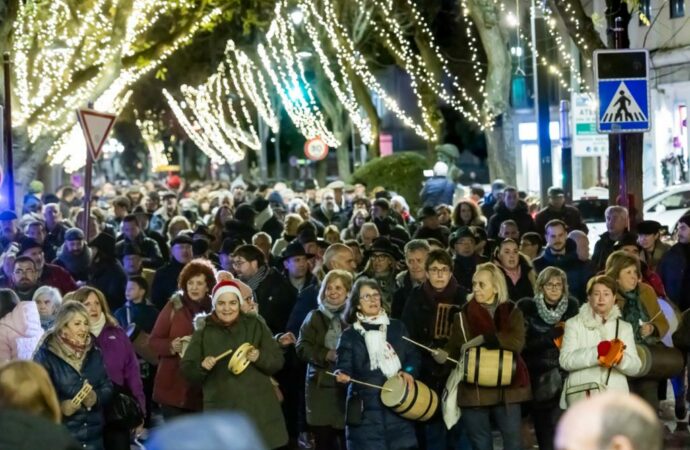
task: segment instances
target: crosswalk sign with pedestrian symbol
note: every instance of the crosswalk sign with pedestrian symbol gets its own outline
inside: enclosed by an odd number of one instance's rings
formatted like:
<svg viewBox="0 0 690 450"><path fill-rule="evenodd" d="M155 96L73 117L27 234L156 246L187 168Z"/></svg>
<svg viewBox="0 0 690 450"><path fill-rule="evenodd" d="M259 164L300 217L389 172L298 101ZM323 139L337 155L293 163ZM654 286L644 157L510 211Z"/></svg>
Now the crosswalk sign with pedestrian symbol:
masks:
<svg viewBox="0 0 690 450"><path fill-rule="evenodd" d="M650 127L648 75L647 50L600 50L595 53L595 73L597 78L598 100L597 128L600 133L621 133L649 131Z"/></svg>

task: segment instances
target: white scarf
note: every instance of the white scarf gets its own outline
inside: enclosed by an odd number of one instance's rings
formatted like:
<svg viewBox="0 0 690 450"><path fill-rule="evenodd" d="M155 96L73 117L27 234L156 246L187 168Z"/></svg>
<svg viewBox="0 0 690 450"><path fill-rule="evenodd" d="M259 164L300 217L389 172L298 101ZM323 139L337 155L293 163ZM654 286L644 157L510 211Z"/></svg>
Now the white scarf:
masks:
<svg viewBox="0 0 690 450"><path fill-rule="evenodd" d="M401 363L394 349L386 340L387 330L387 326L390 322L388 317L383 310L379 315L374 317L369 317L365 316L360 313L355 314L358 320L352 327L364 337L366 346L370 361L370 366L371 370L380 369L383 374L388 378L397 374L401 369ZM379 330L365 330L361 323L372 325L379 325Z"/></svg>
<svg viewBox="0 0 690 450"><path fill-rule="evenodd" d="M99 319L95 322L90 323L90 330L92 334L96 337L98 337L102 331L106 323L106 319L104 313L101 313Z"/></svg>

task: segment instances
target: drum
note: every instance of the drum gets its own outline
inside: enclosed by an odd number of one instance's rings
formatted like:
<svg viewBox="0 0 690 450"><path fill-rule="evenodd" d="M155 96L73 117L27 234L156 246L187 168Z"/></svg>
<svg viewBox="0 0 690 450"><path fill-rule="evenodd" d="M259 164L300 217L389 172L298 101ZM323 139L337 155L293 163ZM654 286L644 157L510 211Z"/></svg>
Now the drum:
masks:
<svg viewBox="0 0 690 450"><path fill-rule="evenodd" d="M668 347L659 344L650 346L646 345L637 345L637 351L642 363L640 371L635 377L639 378L656 379L660 380L674 377L682 372L685 364L684 358L682 352L676 348Z"/></svg>
<svg viewBox="0 0 690 450"><path fill-rule="evenodd" d="M249 343L244 343L237 348L230 359L228 363L228 368L233 374L238 375L240 374L249 366L250 362L247 358L247 353L255 348Z"/></svg>
<svg viewBox="0 0 690 450"><path fill-rule="evenodd" d="M127 328L126 332L138 356L140 357L150 364L154 365L158 365L158 356L149 345L149 334L144 331L132 322Z"/></svg>
<svg viewBox="0 0 690 450"><path fill-rule="evenodd" d="M438 406L439 401L437 393L420 381L415 379L414 388L410 389L404 379L399 376L393 376L387 380L381 393L381 399L384 405L390 408L403 417L410 420L427 421L433 416Z"/></svg>
<svg viewBox="0 0 690 450"><path fill-rule="evenodd" d="M516 365L517 361L513 352L501 349L489 349L481 347L476 347L467 350L464 356L464 379L466 383L472 384L476 384L483 387L489 387L506 386L510 385L516 370Z"/></svg>

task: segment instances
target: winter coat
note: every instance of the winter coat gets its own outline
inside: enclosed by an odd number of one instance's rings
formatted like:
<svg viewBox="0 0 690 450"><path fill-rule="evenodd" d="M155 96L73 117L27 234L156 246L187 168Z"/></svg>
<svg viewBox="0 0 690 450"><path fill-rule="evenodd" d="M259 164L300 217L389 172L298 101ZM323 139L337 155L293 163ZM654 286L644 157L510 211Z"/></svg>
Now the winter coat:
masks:
<svg viewBox="0 0 690 450"><path fill-rule="evenodd" d="M254 292L254 296L258 304L259 312L274 335L275 334L285 332L292 310L295 305L297 296L297 290L291 285L289 281L273 268L269 268L266 276L259 284Z"/></svg>
<svg viewBox="0 0 690 450"><path fill-rule="evenodd" d="M91 257L91 251L89 247L84 247L81 254L76 256L68 251L64 244L59 250L56 258L52 260L52 264L59 266L68 271L75 281L87 281L89 276L89 272Z"/></svg>
<svg viewBox="0 0 690 450"><path fill-rule="evenodd" d="M450 234L450 230L446 227L441 225L437 228L433 229L422 226L416 230L413 236L413 239L429 239L431 238L439 240L444 246L447 246Z"/></svg>
<svg viewBox="0 0 690 450"><path fill-rule="evenodd" d="M677 330L672 334L673 346L679 349L685 353L690 352L690 310L686 310L681 316L679 322Z"/></svg>
<svg viewBox="0 0 690 450"><path fill-rule="evenodd" d="M608 231L602 234L601 233L599 240L595 244L592 257L592 262L595 270L600 271L604 270L608 256L614 251L613 248L616 241L611 237ZM630 233L626 231L619 239L626 237Z"/></svg>
<svg viewBox="0 0 690 450"><path fill-rule="evenodd" d="M644 282L639 282L639 300L649 319L655 318L651 322L655 329L653 336L660 337L658 338L665 336L669 330L669 324L665 315L661 311L658 301L658 298L653 288ZM622 316L626 302L626 300L619 291L616 296L616 303L621 312L621 317L625 320L627 319Z"/></svg>
<svg viewBox="0 0 690 450"><path fill-rule="evenodd" d="M504 275L508 291L508 298L517 298L532 297L534 294L534 289L536 282L536 274L531 264L526 257L519 255L519 261L521 272L520 277L516 283L513 283L511 278L501 266L498 260L494 262L501 270Z"/></svg>
<svg viewBox="0 0 690 450"><path fill-rule="evenodd" d="M455 314L451 334L446 350L450 356L456 359L460 357L461 348L464 343L480 335L484 336L484 343L481 347L489 349L502 349L512 351L516 360L516 369L511 385L503 387L481 387L477 385L461 382L458 387L458 406L463 407L481 407L524 402L531 399L531 393L529 375L526 365L520 354L524 347L526 335L524 319L521 310L511 301L507 301L498 305L492 319L488 310L475 300L471 300L463 306L460 314Z"/></svg>
<svg viewBox="0 0 690 450"><path fill-rule="evenodd" d="M405 271L398 273L395 280L395 289L391 306L390 318L400 319L406 304L410 296L415 285L411 279L408 271L406 269Z"/></svg>
<svg viewBox="0 0 690 450"><path fill-rule="evenodd" d="M444 176L435 176L430 178L425 182L420 194L420 198L422 201L422 206L430 206L435 207L440 204L453 205L453 196L457 185Z"/></svg>
<svg viewBox="0 0 690 450"><path fill-rule="evenodd" d="M240 239L246 243L251 243L253 235L258 231L252 225L239 221L235 219L230 219L225 224L225 229L223 235L224 238Z"/></svg>
<svg viewBox="0 0 690 450"><path fill-rule="evenodd" d="M159 314L158 310L144 301L141 303L128 305L127 303L114 312L114 316L122 328L126 330L131 323L135 323L139 329L147 333L151 333ZM127 309L130 309L130 316L128 320Z"/></svg>
<svg viewBox="0 0 690 450"><path fill-rule="evenodd" d="M413 288L403 310L401 318L407 329L412 340L431 348L444 348L448 341L448 337L442 337L436 338L435 333L439 304L427 292L424 286L430 282L426 281L423 285ZM430 352L421 352L421 362L419 379L441 395L445 386L445 380L449 372L446 367L436 364ZM449 310L445 323L441 322L449 331L452 325L453 316L457 314L462 306L466 303L467 292L458 285L456 289L448 297L443 299L445 303L456 306Z"/></svg>
<svg viewBox="0 0 690 450"><path fill-rule="evenodd" d="M325 373L329 371L333 372L336 363L328 361L326 357L329 350L325 345L325 339L331 320L319 310L315 309L309 313L301 328L296 346L297 354L301 360L308 364L306 378L306 407L307 423L312 426L327 426L339 429L345 429L345 399L346 391L345 386L336 382L334 377ZM346 325L342 324L344 330Z"/></svg>
<svg viewBox="0 0 690 450"><path fill-rule="evenodd" d="M483 256L473 255L469 257L465 257L458 255L456 255L453 260L453 273L460 286L467 291L471 291L472 285L472 279L478 265L486 262L489 260Z"/></svg>
<svg viewBox="0 0 690 450"><path fill-rule="evenodd" d="M44 267L38 282L38 286L48 285L57 288L60 292L62 296L70 292L75 291L78 287L71 275L64 269L62 267L45 263Z"/></svg>
<svg viewBox="0 0 690 450"><path fill-rule="evenodd" d="M171 353L171 343L173 339L192 335L194 331L193 320L197 313L210 311L210 301L206 300L198 304L190 300L183 300L181 294L175 293L160 313L149 338L149 346L159 355L159 362L154 383L153 400L162 404L199 412L202 408L202 396L201 389L197 386L192 386L180 372L180 356L176 353Z"/></svg>
<svg viewBox="0 0 690 450"><path fill-rule="evenodd" d="M115 254L118 259L122 259L125 248L130 245L138 248L142 254L142 258L143 266L149 268L159 268L163 263L163 259L160 250L156 241L148 237L142 232L133 240L125 238L115 244Z"/></svg>
<svg viewBox="0 0 690 450"><path fill-rule="evenodd" d="M284 227L282 223L273 214L269 219L265 221L259 231L265 232L270 235L273 241L277 241L282 235Z"/></svg>
<svg viewBox="0 0 690 450"><path fill-rule="evenodd" d="M127 387L137 400L142 410L146 411L146 405L138 360L132 344L123 329L115 325L106 324L99 335L96 339L96 345L101 351L107 374L109 378L115 385Z"/></svg>
<svg viewBox="0 0 690 450"><path fill-rule="evenodd" d="M526 340L522 355L529 371L533 392L536 396L538 391L541 387L539 383L541 376L553 369L560 369L559 361L560 351L550 333L555 327L543 320L539 313L534 298L524 298L517 303L524 316L526 332ZM568 298L568 306L558 322L563 323L578 314L580 302L572 296ZM561 370L561 380L565 379L566 373ZM552 399L552 401L558 402L560 395Z"/></svg>
<svg viewBox="0 0 690 450"><path fill-rule="evenodd" d="M36 349L43 334L38 310L35 302L29 301L22 301L9 313L0 320L0 364L7 361L14 360L31 360L34 352Z"/></svg>
<svg viewBox="0 0 690 450"><path fill-rule="evenodd" d="M72 399L80 390L87 380L92 387L97 397L96 403L89 411L82 405L71 417L63 416L62 421L72 435L86 450L98 450L103 449L103 407L110 402L112 394L112 384L107 373L100 350L94 345L86 353L80 371L75 370L55 349L53 341L55 339L53 334L48 334L34 356L34 360L46 369L55 388L59 402Z"/></svg>
<svg viewBox="0 0 690 450"><path fill-rule="evenodd" d="M282 352L264 322L256 316L241 314L232 326L224 326L206 315L199 315L195 321L196 329L180 366L183 375L190 382L203 388L203 411L220 410L238 410L244 412L254 423L269 448L276 448L285 445L288 440L287 431L279 402L271 381L270 376L279 371L284 362ZM209 372L200 365L207 356L216 356L230 349L236 349L244 343L249 343L261 351L258 360L250 364L240 375L235 375L228 370L228 357L222 358Z"/></svg>
<svg viewBox="0 0 690 450"><path fill-rule="evenodd" d="M311 212L311 216L316 220L321 223L324 228L329 225L334 224L340 229L347 226L347 218L343 212L333 212L331 215L330 220L322 209L320 205L317 205L312 208ZM322 236L323 232L323 228L318 235Z"/></svg>
<svg viewBox="0 0 690 450"><path fill-rule="evenodd" d="M576 243L570 239L566 239L565 254L555 254L550 247L546 247L542 255L534 259L532 263L537 273L539 273L548 267L555 267L565 271L567 280L569 292L583 304L586 300L586 288L588 280L596 274L591 265L586 262L580 260L577 254Z"/></svg>
<svg viewBox="0 0 690 450"><path fill-rule="evenodd" d="M621 362L611 370L606 390L629 393L627 377L636 375L642 366L636 348L631 325L621 319L619 307L614 305L604 323L600 315L595 315L589 304L585 303L580 309L577 315L566 322L565 331L559 362L562 368L569 372L561 398L560 407L566 409L565 393L568 388L582 384L594 382L605 385L609 370L598 363L598 355L597 346L601 341L614 339L617 322L619 327L618 338L623 341L626 347Z"/></svg>
<svg viewBox="0 0 690 450"><path fill-rule="evenodd" d="M91 269L91 273L88 285L100 290L105 296L111 311L114 311L123 305L125 297L125 289L127 281L127 276L120 262L115 259L109 260L101 260L95 263Z"/></svg>
<svg viewBox="0 0 690 450"><path fill-rule="evenodd" d="M289 317L286 328L286 331L292 332L296 336L298 336L302 325L310 312L318 307L318 296L320 289L320 283L312 285L305 288L298 294L297 299Z"/></svg>
<svg viewBox="0 0 690 450"><path fill-rule="evenodd" d="M347 402L351 402L355 398L360 398L363 405L362 420L358 426L346 426L347 449L356 450L395 450L413 448L417 447L414 424L395 413L381 402L379 390L353 383L347 386ZM337 349L337 359L336 368L354 379L381 386L388 380L379 369L371 370L369 357L364 338L360 333L351 326L342 333ZM387 331L387 342L395 349L404 370L416 377L420 362L418 350L402 337L408 335L402 322L391 319ZM373 329L378 327L363 324L364 329Z"/></svg>
<svg viewBox="0 0 690 450"><path fill-rule="evenodd" d="M0 449L17 450L41 450L45 449L56 450L81 450L82 446L78 444L65 427L55 423L41 416L18 410L3 408L0 412Z"/></svg>
<svg viewBox="0 0 690 450"><path fill-rule="evenodd" d="M682 312L690 308L690 290L686 288L690 285L687 280L690 276L688 258L690 255L690 244L676 243L666 252L657 265L656 271L661 278L668 297Z"/></svg>
<svg viewBox="0 0 690 450"><path fill-rule="evenodd" d="M534 222L528 211L528 206L523 200L519 200L515 210L509 210L502 201L497 204L494 209L494 213L489 219L487 227L487 234L490 239L497 239L499 232L501 223L507 220L514 220L517 224L520 235L522 235L527 232L536 231Z"/></svg>
<svg viewBox="0 0 690 450"><path fill-rule="evenodd" d="M577 230L582 230L586 235L589 231L587 226L582 220L580 212L576 207L569 205L564 205L560 210L556 210L553 206L548 205L536 214L535 221L536 232L543 236L545 235L545 227L548 222L552 220L562 220L567 226L567 231Z"/></svg>
<svg viewBox="0 0 690 450"><path fill-rule="evenodd" d="M170 262L166 264L162 267L156 270L151 287L151 302L161 311L170 298L178 289L178 278L185 265L178 262L176 259L172 258Z"/></svg>

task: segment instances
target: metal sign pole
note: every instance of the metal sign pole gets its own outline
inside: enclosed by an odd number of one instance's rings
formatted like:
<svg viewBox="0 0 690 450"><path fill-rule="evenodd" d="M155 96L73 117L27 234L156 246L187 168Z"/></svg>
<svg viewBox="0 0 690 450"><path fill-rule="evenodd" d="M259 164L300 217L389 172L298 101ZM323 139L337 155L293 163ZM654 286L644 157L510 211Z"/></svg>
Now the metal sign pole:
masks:
<svg viewBox="0 0 690 450"><path fill-rule="evenodd" d="M83 229L85 233L87 242L92 239L89 227L90 222L91 196L92 182L93 160L92 151L90 151L88 142L86 143L87 147L86 154L86 162L84 182L84 206ZM89 101L88 106L89 109L93 109L94 103Z"/></svg>
<svg viewBox="0 0 690 450"><path fill-rule="evenodd" d="M617 142L619 161L619 205L628 208L629 204L627 190L626 170L625 135L621 133L617 135ZM616 17L614 21L615 25L613 29L614 37L614 46L617 50L623 48L623 34L624 30L622 26L622 17Z"/></svg>

